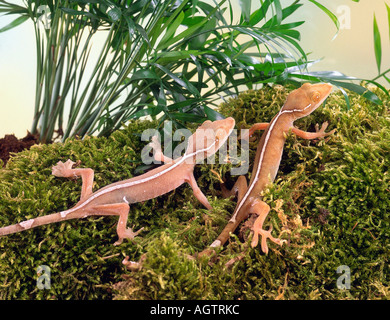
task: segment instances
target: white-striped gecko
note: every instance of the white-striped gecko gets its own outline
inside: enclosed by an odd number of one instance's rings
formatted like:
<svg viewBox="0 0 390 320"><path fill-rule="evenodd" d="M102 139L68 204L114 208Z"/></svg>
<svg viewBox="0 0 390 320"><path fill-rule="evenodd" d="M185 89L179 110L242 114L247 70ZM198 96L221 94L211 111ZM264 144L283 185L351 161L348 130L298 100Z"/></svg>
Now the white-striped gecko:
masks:
<svg viewBox="0 0 390 320"><path fill-rule="evenodd" d="M240 176L231 191L224 190L225 196L234 196L237 192L237 204L232 217L217 239L211 244L209 248L200 253L199 256L212 254L215 248L223 245L229 239L230 235L238 226L243 220L247 219L250 214L256 214L257 218L252 226L253 234L251 246L253 247L257 246L260 234L261 238L261 248L264 253L268 252L267 240L268 238L273 242L280 245L282 240L272 237L271 230L263 230L263 224L268 214L270 209L269 205L262 200L261 193L269 184L273 182L277 173L280 163L287 134L291 132L305 139L309 139L322 138L331 134L336 130L325 133L328 123L326 122L322 125L321 129L316 132L306 132L298 129L293 126L294 121L310 114L320 106L332 91L332 85L328 84L313 84L305 83L300 88L293 91L289 94L285 103L276 116L272 119L270 123L258 123L252 126L249 131L250 136L257 130L265 130L259 142L257 149L251 178L248 186L245 176Z"/></svg>
<svg viewBox="0 0 390 320"><path fill-rule="evenodd" d="M94 172L91 168L73 168L74 162L68 159L65 163L60 161L52 169L52 174L58 177L65 177L69 178L82 177L82 188L80 201L73 207L64 211L39 217L8 226L0 228L0 236L6 235L34 228L39 226L71 219L83 218L88 216L119 215L119 220L117 226L118 241L114 244L120 244L125 239L133 239L142 229L135 232L130 228L126 228L129 210L129 204L148 200L172 191L185 182L189 183L197 199L208 209L212 208L207 199L198 186L193 175L193 169L197 162L214 154L225 142L235 126L235 121L232 117L215 121L205 121L188 140L187 148L183 156L173 160L163 155L160 144L154 138L151 145L154 150L154 156L156 160L165 162L165 164L142 175L108 185L94 192L92 191Z"/></svg>

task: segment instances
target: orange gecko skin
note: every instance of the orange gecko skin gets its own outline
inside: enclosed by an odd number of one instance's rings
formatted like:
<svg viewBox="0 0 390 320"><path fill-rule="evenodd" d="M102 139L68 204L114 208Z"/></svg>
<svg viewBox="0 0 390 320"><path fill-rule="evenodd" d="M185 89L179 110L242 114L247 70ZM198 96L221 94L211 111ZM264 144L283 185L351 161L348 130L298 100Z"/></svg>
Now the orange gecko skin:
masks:
<svg viewBox="0 0 390 320"><path fill-rule="evenodd" d="M222 246L229 239L230 235L243 220L247 219L250 214L258 215L252 227L253 232L252 247L256 247L261 236L261 248L264 253L268 253L267 238L277 244L281 245L281 240L272 236L270 230L263 230L263 224L270 209L269 205L262 200L261 193L267 186L274 181L279 167L287 134L291 132L305 139L309 139L322 138L331 134L336 130L325 133L328 123L326 122L322 125L321 129L316 132L306 132L298 129L293 126L293 122L298 119L309 115L320 106L332 91L332 85L328 84L313 84L305 83L299 88L290 93L281 109L269 123L258 123L253 125L248 133L252 134L256 130L265 130L258 144L251 178L248 185L244 176L240 176L232 190L229 192L225 190L225 195L230 196L237 194L238 201L232 217L217 239L211 244L209 248L203 251L200 255L212 253L214 248Z"/></svg>
<svg viewBox="0 0 390 320"><path fill-rule="evenodd" d="M91 168L73 168L74 161L59 162L52 169L52 174L58 177L65 177L69 178L82 177L82 188L80 201L73 207L67 210L31 219L12 225L0 228L0 236L3 236L37 227L43 225L72 219L83 218L88 216L115 215L119 216L117 227L118 240L115 245L121 244L124 239L133 239L142 229L135 232L130 228L126 228L130 204L154 198L169 192L186 182L192 187L195 196L208 210L212 209L211 205L198 186L193 174L196 163L212 155L225 143L235 126L235 120L231 117L215 121L206 120L189 138L187 147L183 156L173 160L163 155L161 151L161 146L154 136L150 145L154 151L154 156L156 160L165 162L165 164L142 175L108 185L94 192L92 191L94 172Z"/></svg>

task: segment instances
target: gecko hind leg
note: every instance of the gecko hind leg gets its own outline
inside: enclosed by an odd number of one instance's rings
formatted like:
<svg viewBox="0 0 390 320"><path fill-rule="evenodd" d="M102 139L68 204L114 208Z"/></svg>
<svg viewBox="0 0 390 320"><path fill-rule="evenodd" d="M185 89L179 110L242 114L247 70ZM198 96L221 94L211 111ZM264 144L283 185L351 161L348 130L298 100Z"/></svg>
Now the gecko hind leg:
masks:
<svg viewBox="0 0 390 320"><path fill-rule="evenodd" d="M108 215L106 216L115 215L119 216L117 227L118 241L115 242L114 245L120 245L124 239L128 239L133 240L144 228L139 229L138 231L134 232L132 228L126 228L127 220L130 207L127 203L116 203L112 204L99 205L94 206L88 209L90 215Z"/></svg>
<svg viewBox="0 0 390 320"><path fill-rule="evenodd" d="M201 190L197 184L195 177L194 177L192 172L185 178L185 182L186 182L190 185L193 190L193 193L198 200L209 210L212 210L212 207L209 202L207 198Z"/></svg>
<svg viewBox="0 0 390 320"><path fill-rule="evenodd" d="M257 247L259 239L259 234L261 237L261 246L262 250L266 255L268 252L267 238L273 242L281 246L282 242L279 238L275 238L271 235L272 225L269 230L263 230L263 224L270 210L269 205L259 199L251 209L251 213L257 214L258 216L254 223L252 227L253 234L253 238L251 244L252 247Z"/></svg>
<svg viewBox="0 0 390 320"><path fill-rule="evenodd" d="M232 189L228 190L224 184L221 184L221 186L222 194L224 198L228 198L237 195L237 202L240 202L242 198L245 194L248 188L247 181L245 176L239 176Z"/></svg>

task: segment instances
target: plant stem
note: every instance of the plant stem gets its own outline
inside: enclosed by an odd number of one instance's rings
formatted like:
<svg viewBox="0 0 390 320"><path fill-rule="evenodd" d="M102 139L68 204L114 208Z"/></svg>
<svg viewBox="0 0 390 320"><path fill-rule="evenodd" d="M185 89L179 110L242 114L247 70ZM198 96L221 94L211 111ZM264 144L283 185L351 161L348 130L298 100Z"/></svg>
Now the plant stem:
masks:
<svg viewBox="0 0 390 320"><path fill-rule="evenodd" d="M390 72L390 68L385 71L379 74L379 75L372 79L372 81L374 81L385 75Z"/></svg>

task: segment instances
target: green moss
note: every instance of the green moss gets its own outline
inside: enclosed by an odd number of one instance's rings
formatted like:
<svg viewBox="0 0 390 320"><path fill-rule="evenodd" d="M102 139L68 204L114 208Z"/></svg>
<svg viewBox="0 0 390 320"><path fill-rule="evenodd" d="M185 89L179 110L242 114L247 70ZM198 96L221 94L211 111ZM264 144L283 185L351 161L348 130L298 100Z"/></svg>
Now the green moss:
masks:
<svg viewBox="0 0 390 320"><path fill-rule="evenodd" d="M125 290L115 298L120 299L146 298L153 299L196 299L207 298L208 292L211 288L205 277L202 273L202 268L194 259L188 258L188 254L186 248L178 244L178 242L173 240L172 236L166 233L162 233L159 237L154 238L145 249L147 253L146 259L143 263L143 268L144 272L135 273L134 277L123 286Z"/></svg>
<svg viewBox="0 0 390 320"><path fill-rule="evenodd" d="M118 248L112 245L116 240L116 226L117 218L104 217L70 221L46 226L0 238L0 286L1 298L17 298L22 299L35 298L58 298L62 299L105 298L110 297L108 284L118 279L122 268L120 264L122 253L128 248L137 247L129 242ZM80 159L82 167L92 167L95 171L95 190L111 182L131 177L134 169L141 163L138 150L140 146L136 144L133 133L144 128L145 124L138 124L125 130L117 132L110 138L88 138L84 140L69 140L63 144L41 145L33 147L30 151L21 152L12 158L5 169L0 170L0 224L3 226L16 223L30 218L64 210L72 206L80 199L81 181L72 181L51 176L51 167L60 160L64 161L69 158L75 161ZM41 264L51 267L51 290L40 290L36 289L37 269ZM128 223L138 228L142 219L132 218ZM134 217L138 213L133 209Z"/></svg>
<svg viewBox="0 0 390 320"><path fill-rule="evenodd" d="M291 135L287 139L280 169L276 182L264 191L264 200L272 207L266 224L274 227L273 233L288 242L281 248L271 244L267 257L257 248L249 248L250 233L246 228L240 228L212 262L189 258L210 244L224 227L236 204L235 199L223 199L220 194L219 177L226 179L229 186L237 179L229 174L232 164L196 165L195 175L201 189L206 193L213 209L210 213L193 197L191 189L185 184L167 195L131 206L128 224L136 228L145 227L145 231L133 241L115 247L117 218L105 217L71 221L41 227L0 239L0 298L45 299L254 299L377 299L390 298L389 283L390 216L389 177L390 131L389 98L377 91L384 105L375 105L350 92L351 110L347 111L342 93L333 93L324 106L308 117L298 120L296 125L303 130L314 131L316 123L329 122L328 131L337 128L336 134L323 140L308 141ZM154 123L136 122L106 138L88 138L82 141L69 139L65 144L42 145L16 155L0 173L0 225L6 225L71 207L79 200L81 183L51 176L51 167L59 160L81 160L81 166L95 169L95 190L109 183L131 177L140 163L140 152L144 145L137 134ZM279 109L290 90L282 87L267 88L257 91L248 91L220 106L220 113L236 118L237 128L248 127L254 122L268 122ZM36 270L41 264L51 267L51 290L39 290L36 286ZM337 268L343 265L350 267L352 281L350 290L339 290L336 285L338 277ZM125 256L137 262L144 254L145 258L141 271L127 271L121 262ZM257 144L254 140L251 145L251 160Z"/></svg>

